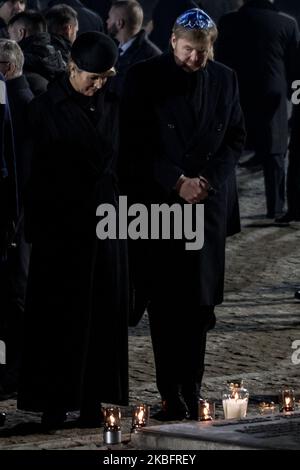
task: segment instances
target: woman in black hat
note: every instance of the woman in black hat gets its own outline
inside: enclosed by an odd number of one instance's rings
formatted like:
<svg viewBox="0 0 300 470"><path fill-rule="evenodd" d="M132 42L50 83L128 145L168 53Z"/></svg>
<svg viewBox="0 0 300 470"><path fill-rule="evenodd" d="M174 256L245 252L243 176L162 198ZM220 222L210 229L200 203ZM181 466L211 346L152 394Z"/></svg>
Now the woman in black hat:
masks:
<svg viewBox="0 0 300 470"><path fill-rule="evenodd" d="M19 389L18 408L43 412L42 424L47 428L60 426L66 416L66 411L80 409L80 423L84 426L100 425L101 419L101 401L126 405L128 400L127 353L127 263L125 242L117 240L97 240L96 235L96 207L102 203L116 204L116 183L114 172L117 138L115 102L105 91L105 84L115 72L114 65L117 59L117 49L113 41L102 33L91 32L80 35L73 44L68 72L51 84L47 92L33 101L30 110L30 116L34 148L31 177L28 189L25 218L27 237L32 243L32 253L26 311L23 364Z"/></svg>

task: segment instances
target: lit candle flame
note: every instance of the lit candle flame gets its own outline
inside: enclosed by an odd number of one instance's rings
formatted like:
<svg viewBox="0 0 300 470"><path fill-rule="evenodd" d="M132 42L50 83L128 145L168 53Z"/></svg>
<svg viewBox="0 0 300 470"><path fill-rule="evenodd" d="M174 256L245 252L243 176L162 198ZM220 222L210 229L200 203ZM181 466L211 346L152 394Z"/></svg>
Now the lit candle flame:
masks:
<svg viewBox="0 0 300 470"><path fill-rule="evenodd" d="M109 416L110 422L110 426L114 426L115 424L115 417L112 415Z"/></svg>
<svg viewBox="0 0 300 470"><path fill-rule="evenodd" d="M285 397L285 404L286 406L290 406L291 398L289 397Z"/></svg>
<svg viewBox="0 0 300 470"><path fill-rule="evenodd" d="M139 424L143 424L144 416L144 410L142 409L141 408L137 416Z"/></svg>

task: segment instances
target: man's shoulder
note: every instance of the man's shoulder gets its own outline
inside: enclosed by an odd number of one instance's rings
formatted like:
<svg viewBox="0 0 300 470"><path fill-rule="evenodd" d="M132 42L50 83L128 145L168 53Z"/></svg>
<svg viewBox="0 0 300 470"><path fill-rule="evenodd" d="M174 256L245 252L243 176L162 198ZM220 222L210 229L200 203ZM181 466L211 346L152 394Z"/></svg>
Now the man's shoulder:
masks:
<svg viewBox="0 0 300 470"><path fill-rule="evenodd" d="M151 74L156 73L160 70L163 69L165 62L165 58L163 53L162 55L158 55L137 63L133 65L130 69L128 73L128 75L133 76L142 76Z"/></svg>
<svg viewBox="0 0 300 470"><path fill-rule="evenodd" d="M218 27L221 27L225 25L229 25L232 23L236 23L234 22L238 21L239 12L237 11L230 11L225 14L221 16L218 23Z"/></svg>
<svg viewBox="0 0 300 470"><path fill-rule="evenodd" d="M139 48L140 49L149 50L153 52L154 53L150 56L152 57L156 55L160 55L161 54L161 50L150 40L148 35L146 31L143 29L141 29L138 34L137 34L131 47Z"/></svg>
<svg viewBox="0 0 300 470"><path fill-rule="evenodd" d="M151 57L154 57L162 54L162 51L151 41L147 35L143 38L141 45L141 46L144 50L151 54Z"/></svg>
<svg viewBox="0 0 300 470"><path fill-rule="evenodd" d="M233 69L222 63L214 60L215 61L209 61L208 64L208 70L214 75L222 77L222 78L227 77L227 79L233 80L232 79L234 75L235 77L235 71L234 73Z"/></svg>
<svg viewBox="0 0 300 470"><path fill-rule="evenodd" d="M293 27L297 28L298 25L297 22L296 18L295 18L287 13L280 11L279 10L278 14L280 18L288 24L292 26Z"/></svg>
<svg viewBox="0 0 300 470"><path fill-rule="evenodd" d="M235 25L236 23L247 22L249 16L253 17L254 15L257 19L257 21L261 21L261 17L265 17L266 21L270 19L276 22L281 22L288 25L295 26L297 23L296 19L292 16L284 12L280 11L276 9L260 9L248 8L242 7L241 9L229 12L221 16L219 20L218 27L226 26Z"/></svg>

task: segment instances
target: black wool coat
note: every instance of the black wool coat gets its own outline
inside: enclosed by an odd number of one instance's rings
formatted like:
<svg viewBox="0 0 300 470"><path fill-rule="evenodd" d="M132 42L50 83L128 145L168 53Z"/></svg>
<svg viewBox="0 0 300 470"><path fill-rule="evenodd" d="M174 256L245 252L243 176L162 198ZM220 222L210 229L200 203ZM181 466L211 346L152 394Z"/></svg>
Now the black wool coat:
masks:
<svg viewBox="0 0 300 470"><path fill-rule="evenodd" d="M117 208L117 189L114 175L117 135L115 103L107 97L104 90L99 91L93 103L94 111L82 110L87 103L83 96L73 92L67 78L64 74L60 79L52 84L46 93L37 98L31 103L30 116L34 147L32 171L25 204L25 222L27 238L32 242L32 253L25 316L25 341L18 402L19 409L43 410L50 404L67 410L78 409L83 402L92 405L103 402L126 404L128 399L127 366L127 253L125 243L117 240L97 240L96 235L96 207L102 203L109 203ZM95 124L89 116L96 113Z"/></svg>
<svg viewBox="0 0 300 470"><path fill-rule="evenodd" d="M134 202L151 203L184 203L173 189L181 174L192 177L202 174L217 191L204 203L205 217L205 242L201 251L185 251L184 240L140 240L133 242L131 262L133 281L137 286L137 299L139 288L153 304L157 303L197 309L202 305L215 305L221 303L223 298L225 242L227 232L234 233L239 225L239 216L235 188L235 167L244 143L245 134L238 94L237 82L234 72L221 64L210 61L204 71L187 74L176 65L172 54L164 54L159 57L137 64L130 69L125 87L121 115L121 155L119 171L124 190ZM188 79L201 79L203 88L202 103L197 101L197 95L191 98Z"/></svg>
<svg viewBox="0 0 300 470"><path fill-rule="evenodd" d="M218 26L219 34L216 46L216 59L232 68L237 72L242 106L245 116L248 139L248 146L262 152L275 154L287 152L288 132L287 100L292 91L291 84L295 78L296 53L299 36L297 24L295 20L287 15L277 11L273 4L266 0L252 0L235 12L228 13L221 18Z"/></svg>
<svg viewBox="0 0 300 470"><path fill-rule="evenodd" d="M138 62L154 57L161 54L160 50L155 44L150 41L147 35L145 30L141 30L136 36L132 44L119 58L116 65L117 72L116 76L111 79L110 84L110 90L115 93L120 97L121 96L126 76L126 74L131 66Z"/></svg>

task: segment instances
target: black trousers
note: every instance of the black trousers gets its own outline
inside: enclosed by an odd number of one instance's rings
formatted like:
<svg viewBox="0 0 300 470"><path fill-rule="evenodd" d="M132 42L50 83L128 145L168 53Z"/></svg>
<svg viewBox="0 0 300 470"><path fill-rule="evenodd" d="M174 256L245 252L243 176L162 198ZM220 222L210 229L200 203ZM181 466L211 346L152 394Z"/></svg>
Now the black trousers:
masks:
<svg viewBox="0 0 300 470"><path fill-rule="evenodd" d="M285 153L279 154L267 154L261 155L261 158L263 166L267 211L267 215L272 218L282 213L284 209L285 195Z"/></svg>
<svg viewBox="0 0 300 470"><path fill-rule="evenodd" d="M289 152L289 161L287 177L287 194L288 212L292 217L296 219L300 219L300 153L294 150Z"/></svg>
<svg viewBox="0 0 300 470"><path fill-rule="evenodd" d="M177 394L182 392L184 398L199 394L204 370L204 361L206 345L206 335L208 330L213 328L215 324L214 306L204 306L197 310L192 311L187 309L169 308L164 309L150 304L148 308L151 336L155 361L157 386L163 400L172 400Z"/></svg>

